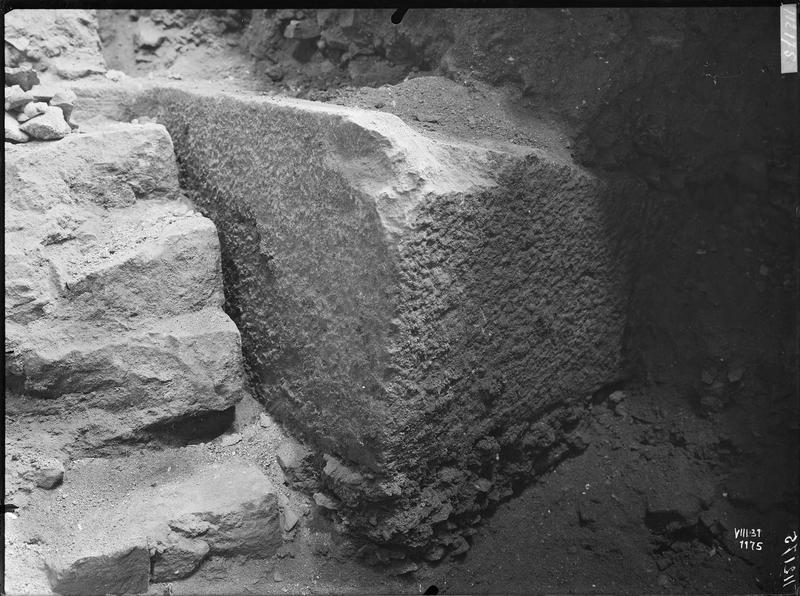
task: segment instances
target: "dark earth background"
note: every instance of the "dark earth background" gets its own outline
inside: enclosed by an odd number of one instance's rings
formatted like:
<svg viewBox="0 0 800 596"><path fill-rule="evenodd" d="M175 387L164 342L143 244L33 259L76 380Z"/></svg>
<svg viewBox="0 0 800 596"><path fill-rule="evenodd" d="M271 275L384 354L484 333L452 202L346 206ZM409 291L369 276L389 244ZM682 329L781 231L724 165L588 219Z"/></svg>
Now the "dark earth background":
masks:
<svg viewBox="0 0 800 596"><path fill-rule="evenodd" d="M98 10L103 49L108 66L139 77L160 69L177 78L223 79L261 91L392 112L430 135L499 138L514 143L547 146L548 138L566 134L573 159L613 185L620 198L607 215L635 247L626 346L628 378L586 399L592 422L582 437L585 444L551 470L518 485L515 495L475 528L469 553L443 561L420 580L420 589L434 584L441 593L576 592L744 593L780 591L780 557L784 536L798 528L798 468L797 317L798 77L779 74L778 8L750 8L409 10L399 25L391 23L392 10ZM740 549L733 528L760 528L765 541L760 553Z"/></svg>

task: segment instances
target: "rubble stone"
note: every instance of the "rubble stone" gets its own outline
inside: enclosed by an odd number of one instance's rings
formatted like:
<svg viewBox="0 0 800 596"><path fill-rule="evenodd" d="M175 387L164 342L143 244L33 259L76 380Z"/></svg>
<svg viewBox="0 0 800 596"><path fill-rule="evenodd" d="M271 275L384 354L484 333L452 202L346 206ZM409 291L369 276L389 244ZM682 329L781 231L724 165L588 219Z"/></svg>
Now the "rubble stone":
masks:
<svg viewBox="0 0 800 596"><path fill-rule="evenodd" d="M284 30L284 37L292 39L313 39L320 36L320 29L314 20L291 20Z"/></svg>
<svg viewBox="0 0 800 596"><path fill-rule="evenodd" d="M33 470L32 479L36 486L45 489L51 489L60 484L63 480L65 471L63 463L59 460L52 458L42 462L38 463L37 467Z"/></svg>
<svg viewBox="0 0 800 596"><path fill-rule="evenodd" d="M5 111L20 109L24 107L28 103L34 100L33 94L29 91L24 91L18 84L10 87L5 87Z"/></svg>
<svg viewBox="0 0 800 596"><path fill-rule="evenodd" d="M57 90L53 95L49 102L50 105L61 108L65 120L69 121L75 104L76 96L74 92L68 89L62 89Z"/></svg>
<svg viewBox="0 0 800 596"><path fill-rule="evenodd" d="M187 577L197 570L210 551L209 545L202 540L191 540L171 532L165 543L161 543L158 553L153 557L152 580L156 582L165 582Z"/></svg>
<svg viewBox="0 0 800 596"><path fill-rule="evenodd" d="M178 520L182 520L182 524L170 524L176 532L180 525L196 527L204 522L208 522L208 529L198 537L208 544L211 554L239 555L244 554L259 557L271 557L282 542L280 532L278 502L274 487L269 480L257 466L238 459L229 459L223 464L213 464L193 470L191 477L160 485L142 497L142 502L161 511L149 515L144 511L140 513L150 523Z"/></svg>
<svg viewBox="0 0 800 596"><path fill-rule="evenodd" d="M284 473L288 481L294 483L301 483L309 481L313 478L312 452L300 444L292 441L280 445L276 452L276 459Z"/></svg>
<svg viewBox="0 0 800 596"><path fill-rule="evenodd" d="M138 47L153 50L157 49L166 39L166 34L148 18L143 18L138 21L135 35L134 36L134 42Z"/></svg>
<svg viewBox="0 0 800 596"><path fill-rule="evenodd" d="M43 114L39 115L28 120L20 125L20 129L32 138L42 140L53 140L62 139L72 131L71 127L68 125L60 108L48 106Z"/></svg>
<svg viewBox="0 0 800 596"><path fill-rule="evenodd" d="M58 87L46 85L35 85L30 91L34 98L35 102L49 102L52 98L58 91Z"/></svg>
<svg viewBox="0 0 800 596"><path fill-rule="evenodd" d="M339 506L337 502L329 496L323 493L318 492L313 494L313 499L317 506L325 509L332 510L338 510Z"/></svg>
<svg viewBox="0 0 800 596"><path fill-rule="evenodd" d="M21 131L19 122L11 115L7 112L5 112L4 121L4 130L5 128L4 136L5 140L17 143L23 143L28 141L30 137L25 133Z"/></svg>
<svg viewBox="0 0 800 596"><path fill-rule="evenodd" d="M293 530L299 520L299 516L289 507L285 507L282 512L281 519L282 527L284 531L289 532Z"/></svg>
<svg viewBox="0 0 800 596"><path fill-rule="evenodd" d="M44 102L35 101L25 105L22 112L17 117L18 121L23 122L46 112L48 105Z"/></svg>
<svg viewBox="0 0 800 596"><path fill-rule="evenodd" d="M35 69L41 71L46 70L62 78L71 80L92 74L101 74L107 70L99 38L97 18L95 10L71 9L55 9L51 10L31 9L16 9L4 15L5 39L15 41L7 49L5 65L9 67L16 67L26 62L34 65Z"/></svg>
<svg viewBox="0 0 800 596"><path fill-rule="evenodd" d="M33 86L38 84L39 82L38 74L32 68L15 68L5 66L5 86L12 86L17 85L21 87L23 91L29 91Z"/></svg>

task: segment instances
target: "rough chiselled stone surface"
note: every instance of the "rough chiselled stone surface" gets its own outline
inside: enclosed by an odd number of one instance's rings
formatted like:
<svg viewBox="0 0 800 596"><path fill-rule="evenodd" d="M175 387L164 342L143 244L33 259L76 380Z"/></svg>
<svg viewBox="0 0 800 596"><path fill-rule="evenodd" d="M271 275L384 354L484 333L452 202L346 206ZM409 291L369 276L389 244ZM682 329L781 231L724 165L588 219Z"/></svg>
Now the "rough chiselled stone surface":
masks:
<svg viewBox="0 0 800 596"><path fill-rule="evenodd" d="M46 568L52 589L59 594L70 595L138 593L147 592L149 582L149 554L143 544L96 556L87 556L63 565L55 561L51 561Z"/></svg>
<svg viewBox="0 0 800 596"><path fill-rule="evenodd" d="M113 112L157 118L172 134L184 181L200 209L218 225L222 245L228 305L242 333L247 369L258 394L283 419L318 448L341 459L328 461L323 481L352 511L352 527L377 540L421 547L432 541L462 549L463 538L448 535L439 522L475 511L510 494L510 479L530 477L573 449L586 447L575 433L583 417L583 398L622 375L621 345L627 297L624 247L608 215L612 201L601 182L574 165L535 149L430 139L411 130L395 116L303 101L184 90L177 87L129 88L127 99L111 107ZM109 104L96 89L79 94L87 109Z"/></svg>
<svg viewBox="0 0 800 596"><path fill-rule="evenodd" d="M115 460L93 459L77 461L71 472L71 494L74 499L83 497L84 506L49 539L45 560L46 569L53 591L65 594L141 593L147 590L152 571L152 581L169 581L191 575L208 555L229 556L271 557L282 544L277 494L270 481L256 465L234 457L223 464L192 461L191 454L181 459L180 452L168 452L139 470L143 457L132 459L133 479ZM99 477L117 483L102 489L103 498L82 494L83 490L92 490L92 479Z"/></svg>
<svg viewBox="0 0 800 596"><path fill-rule="evenodd" d="M165 582L186 577L190 575L197 569L208 554L210 549L207 543L202 540L190 540L171 532L164 541L158 544L158 553L153 564L151 576L154 582Z"/></svg>
<svg viewBox="0 0 800 596"><path fill-rule="evenodd" d="M277 450L275 456L276 460L283 471L287 481L298 487L313 487L315 482L313 478L313 453L309 450L300 444L295 442L288 442L280 445Z"/></svg>
<svg viewBox="0 0 800 596"><path fill-rule="evenodd" d="M162 125L124 125L89 134L73 135L59 142L7 148L5 165L6 345L7 414L14 419L15 429L25 442L27 423L50 425L61 448L86 452L114 442L131 440L159 424L206 412L229 409L241 397L243 373L238 329L221 308L223 299L218 235L214 223L198 214L180 195L172 143Z"/></svg>

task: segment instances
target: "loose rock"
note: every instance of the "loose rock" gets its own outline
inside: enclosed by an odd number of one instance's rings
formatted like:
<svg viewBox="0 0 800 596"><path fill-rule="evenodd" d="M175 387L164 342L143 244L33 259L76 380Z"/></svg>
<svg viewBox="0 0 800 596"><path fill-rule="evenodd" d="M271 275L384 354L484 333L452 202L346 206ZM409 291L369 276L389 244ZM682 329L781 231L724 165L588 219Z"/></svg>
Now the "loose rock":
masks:
<svg viewBox="0 0 800 596"><path fill-rule="evenodd" d="M138 22L138 27L134 37L134 43L140 48L155 50L166 40L167 35L149 19L140 19Z"/></svg>
<svg viewBox="0 0 800 596"><path fill-rule="evenodd" d="M24 63L32 63L38 71L47 71L63 78L72 79L90 74L105 72L106 66L99 37L97 16L95 10L67 9L62 7L57 10L17 9L5 14L6 66L28 66Z"/></svg>
<svg viewBox="0 0 800 596"><path fill-rule="evenodd" d="M277 557L282 559L287 557L291 558L295 558L296 554L293 546L286 544L284 544L277 550L276 555Z"/></svg>
<svg viewBox="0 0 800 596"><path fill-rule="evenodd" d="M25 105L22 112L17 117L18 122L23 122L45 113L48 106L45 102L32 102Z"/></svg>
<svg viewBox="0 0 800 596"><path fill-rule="evenodd" d="M439 121L437 116L430 114L422 112L416 112L413 116L417 121L425 123L438 123Z"/></svg>
<svg viewBox="0 0 800 596"><path fill-rule="evenodd" d="M18 85L13 85L13 86L5 88L5 110L7 111L21 108L26 104L34 100L34 95L29 91L25 91Z"/></svg>
<svg viewBox="0 0 800 596"><path fill-rule="evenodd" d="M391 576L395 576L404 575L418 570L418 565L411 561L397 561L399 562L394 562L386 569L386 573Z"/></svg>
<svg viewBox="0 0 800 596"><path fill-rule="evenodd" d="M744 368L740 366L732 369L728 372L728 381L731 383L736 383L740 381L743 377L744 373Z"/></svg>
<svg viewBox="0 0 800 596"><path fill-rule="evenodd" d="M320 507L330 510L338 510L339 506L333 499L322 493L318 492L313 494L313 498L316 504Z"/></svg>
<svg viewBox="0 0 800 596"><path fill-rule="evenodd" d="M164 582L187 577L197 569L210 551L210 546L203 540L191 540L175 534L171 533L163 547L163 551L154 557L152 572L152 579L156 582Z"/></svg>
<svg viewBox="0 0 800 596"><path fill-rule="evenodd" d="M441 560L445 555L447 551L444 546L438 545L434 545L425 552L424 558L426 561L433 562Z"/></svg>
<svg viewBox="0 0 800 596"><path fill-rule="evenodd" d="M470 546L466 539L461 536L458 536L455 541L453 550L451 552L451 556L457 556L466 553L470 548Z"/></svg>
<svg viewBox="0 0 800 596"><path fill-rule="evenodd" d="M286 507L283 511L282 516L282 527L284 531L289 532L295 527L299 520L298 515L290 508Z"/></svg>
<svg viewBox="0 0 800 596"><path fill-rule="evenodd" d="M60 484L63 480L65 470L62 462L56 459L50 459L39 464L37 469L33 471L31 478L38 487L45 489L51 489Z"/></svg>
<svg viewBox="0 0 800 596"><path fill-rule="evenodd" d="M222 438L221 443L222 447L228 447L234 445L238 443L242 440L242 435L238 433L234 433L236 434L227 435Z"/></svg>
<svg viewBox="0 0 800 596"><path fill-rule="evenodd" d="M724 405L722 401L715 396L711 395L705 395L701 397L700 404L703 409L708 411L719 412L724 409Z"/></svg>
<svg viewBox="0 0 800 596"><path fill-rule="evenodd" d="M474 484L475 488L479 491L483 493L488 493L490 490L493 484L491 480L484 478L479 478Z"/></svg>
<svg viewBox="0 0 800 596"><path fill-rule="evenodd" d="M20 130L20 124L16 119L7 112L5 112L4 123L4 130L5 128L4 136L5 140L17 143L23 143L28 141L29 137L27 134Z"/></svg>
<svg viewBox="0 0 800 596"><path fill-rule="evenodd" d="M714 381L716 377L714 371L708 370L703 370L701 375L701 379L703 383L707 385L711 385Z"/></svg>
<svg viewBox="0 0 800 596"><path fill-rule="evenodd" d="M320 36L320 30L316 22L309 20L291 20L284 31L284 37L291 39L312 39Z"/></svg>
<svg viewBox="0 0 800 596"><path fill-rule="evenodd" d="M170 522L169 525L173 530L191 538L203 535L212 528L212 524L207 521L200 519L193 515L186 515Z"/></svg>
<svg viewBox="0 0 800 596"><path fill-rule="evenodd" d="M53 86L41 85L37 85L30 90L30 91L35 101L49 102L57 92L59 90Z"/></svg>
<svg viewBox="0 0 800 596"><path fill-rule="evenodd" d="M17 85L21 87L23 91L28 91L35 85L39 83L38 74L33 69L24 67L16 68L5 67L5 86L12 86Z"/></svg>
<svg viewBox="0 0 800 596"><path fill-rule="evenodd" d="M619 404L624 400L626 396L623 391L613 391L609 396L609 401L613 404Z"/></svg>
<svg viewBox="0 0 800 596"><path fill-rule="evenodd" d="M298 443L285 443L279 446L276 455L276 459L283 471L288 481L294 483L301 483L311 480L313 472L311 465L312 456L312 452Z"/></svg>
<svg viewBox="0 0 800 596"><path fill-rule="evenodd" d="M71 132L71 128L65 119L62 110L57 107L48 106L44 113L28 120L21 125L20 129L34 139L45 140L55 140L63 138Z"/></svg>
<svg viewBox="0 0 800 596"><path fill-rule="evenodd" d="M124 72L117 70L113 69L109 69L105 74L106 78L112 81L117 82L121 81L127 76Z"/></svg>
<svg viewBox="0 0 800 596"><path fill-rule="evenodd" d="M66 121L69 121L77 98L76 94L72 91L68 89L58 89L49 102L51 106L60 107L63 113L63 116Z"/></svg>

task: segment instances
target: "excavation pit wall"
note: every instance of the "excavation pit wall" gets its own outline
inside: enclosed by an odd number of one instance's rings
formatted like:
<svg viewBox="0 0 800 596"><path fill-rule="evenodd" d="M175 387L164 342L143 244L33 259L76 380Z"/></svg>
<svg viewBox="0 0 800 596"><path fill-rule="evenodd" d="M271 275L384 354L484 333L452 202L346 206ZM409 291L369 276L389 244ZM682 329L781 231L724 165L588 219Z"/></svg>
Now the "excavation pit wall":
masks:
<svg viewBox="0 0 800 596"><path fill-rule="evenodd" d="M627 252L620 227L608 215L619 202L592 174L540 151L509 145L435 140L418 134L393 115L292 99L261 97L167 83L87 84L74 87L79 97L76 119L100 115L124 121L148 118L165 125L173 138L183 186L203 214L214 220L220 235L227 311L241 331L246 368L254 393L278 418L319 452L320 478L344 527L375 542L413 550L431 560L469 548L464 538L481 514L564 456L585 448L581 435L587 397L624 376L622 348L628 296Z"/></svg>

